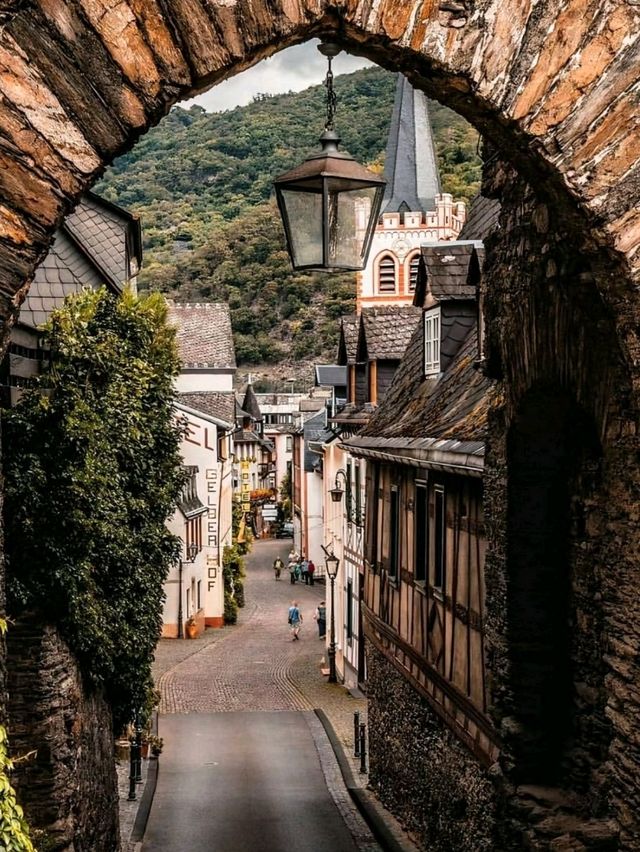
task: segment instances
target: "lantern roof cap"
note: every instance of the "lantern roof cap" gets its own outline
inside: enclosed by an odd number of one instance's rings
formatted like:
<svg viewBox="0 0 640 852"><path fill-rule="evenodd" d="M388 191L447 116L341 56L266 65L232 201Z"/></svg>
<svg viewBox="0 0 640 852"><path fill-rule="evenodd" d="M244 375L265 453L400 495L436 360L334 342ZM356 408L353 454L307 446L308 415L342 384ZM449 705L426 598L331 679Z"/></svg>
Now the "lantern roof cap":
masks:
<svg viewBox="0 0 640 852"><path fill-rule="evenodd" d="M325 130L320 138L322 150L307 157L304 162L276 178L274 184L287 184L315 178L337 178L376 185L385 185L385 179L360 164L347 152L337 149L341 138L332 130Z"/></svg>

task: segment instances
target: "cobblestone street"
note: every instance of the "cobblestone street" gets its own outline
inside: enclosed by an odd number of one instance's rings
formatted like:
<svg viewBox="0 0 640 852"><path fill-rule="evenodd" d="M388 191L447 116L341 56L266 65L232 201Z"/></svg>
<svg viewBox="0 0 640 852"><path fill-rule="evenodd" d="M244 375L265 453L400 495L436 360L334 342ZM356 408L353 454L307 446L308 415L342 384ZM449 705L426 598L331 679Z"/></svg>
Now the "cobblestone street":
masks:
<svg viewBox="0 0 640 852"><path fill-rule="evenodd" d="M366 713L366 700L354 697L342 687L328 684L319 669L325 653L324 643L319 640L313 614L318 603L325 595L325 585L317 583L312 587L297 582L293 587L285 573L279 582L274 579L272 564L278 554L286 561L292 541L257 541L247 559L246 606L240 610L238 624L219 630L208 630L203 637L190 641L161 640L158 648L154 670L162 697L160 713L217 712L239 710L303 710L320 707L325 711L347 751L352 747L353 712L358 710L364 722ZM292 642L287 623L287 611L292 599L297 600L304 619L299 642Z"/></svg>
<svg viewBox="0 0 640 852"><path fill-rule="evenodd" d="M325 653L324 642L320 640L313 616L317 603L325 597L324 584L292 586L286 574L276 582L271 565L277 554L286 560L292 541L257 541L247 559L246 606L240 611L238 625L209 631L195 641L161 640L153 669L161 696L159 728L168 741L161 762L158 789L143 850L172 850L173 819L165 814L173 799L171 789L181 789L181 802L195 808L198 797L213 795L207 784L187 793L193 775L218 766L217 756L222 744L211 730L246 731L239 741L237 760L255 766L261 767L261 744L255 753L256 736L249 733L268 723L269 739L283 737L282 729L292 725L291 711L302 711L297 728L299 754L315 753L319 766L308 765L309 779L319 767L334 806L333 819L345 824L358 852L376 852L378 846L350 798L323 727L310 709L322 708L349 755L353 748L353 713L357 709L365 719L366 702L339 685L327 683L320 670ZM321 849L337 825L312 828L312 821L304 820L300 823L309 849ZM304 617L299 641L292 641L287 620L287 608L295 598ZM244 712L257 712L254 724L247 715L237 717L231 728L220 727L211 714ZM199 749L209 750L205 763L182 776L185 747L197 764ZM232 801L265 796L265 808L271 807L266 790L243 789L239 786ZM214 831L208 824L196 834L198 850L207 848L204 838ZM280 831L287 830L287 799L282 799ZM276 783L282 784L278 759L270 758ZM313 746L311 753L300 738L300 723ZM269 834L263 849L279 849L278 842ZM360 775L352 759L352 768L359 784L366 784L366 775ZM197 719L180 723L181 715L198 714ZM208 813L208 804L203 800L196 806ZM224 834L222 814L214 816ZM284 747L285 779L288 755ZM255 744L250 748L241 744L249 740ZM203 745L194 749L194 738ZM349 848L344 840L340 848Z"/></svg>

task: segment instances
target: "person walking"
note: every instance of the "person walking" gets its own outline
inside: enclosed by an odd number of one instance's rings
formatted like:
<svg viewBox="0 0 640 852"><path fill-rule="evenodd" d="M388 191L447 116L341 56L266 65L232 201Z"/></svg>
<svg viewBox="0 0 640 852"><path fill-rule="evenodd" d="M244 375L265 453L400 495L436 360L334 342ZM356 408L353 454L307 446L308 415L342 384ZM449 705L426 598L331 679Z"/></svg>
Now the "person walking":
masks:
<svg viewBox="0 0 640 852"><path fill-rule="evenodd" d="M307 559L303 556L301 560L300 567L301 579L305 581L305 585L308 585L308 563Z"/></svg>
<svg viewBox="0 0 640 852"><path fill-rule="evenodd" d="M293 586L296 582L297 576L297 563L293 560L289 562L288 568L290 575L290 581Z"/></svg>
<svg viewBox="0 0 640 852"><path fill-rule="evenodd" d="M276 580L280 580L281 574L284 564L281 558L277 557L274 561L273 566L274 571Z"/></svg>
<svg viewBox="0 0 640 852"><path fill-rule="evenodd" d="M315 567L314 562L310 559L308 562L308 568L307 570L309 585L314 586L314 579Z"/></svg>
<svg viewBox="0 0 640 852"><path fill-rule="evenodd" d="M317 607L314 616L318 626L319 638L324 639L326 635L326 607L325 602L323 599Z"/></svg>
<svg viewBox="0 0 640 852"><path fill-rule="evenodd" d="M298 606L297 601L292 601L292 605L289 607L288 614L288 622L290 626L292 635L292 641L299 640L299 634L301 625L303 620L302 615Z"/></svg>
<svg viewBox="0 0 640 852"><path fill-rule="evenodd" d="M299 556L295 564L294 571L295 569L295 579L300 581L301 575L302 556Z"/></svg>

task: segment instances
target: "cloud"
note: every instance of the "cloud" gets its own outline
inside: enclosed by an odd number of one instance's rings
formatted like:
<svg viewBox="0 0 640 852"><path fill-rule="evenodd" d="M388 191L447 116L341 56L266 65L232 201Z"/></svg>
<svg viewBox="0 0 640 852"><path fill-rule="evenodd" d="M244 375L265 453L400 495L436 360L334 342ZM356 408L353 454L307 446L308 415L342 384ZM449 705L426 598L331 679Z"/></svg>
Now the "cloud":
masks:
<svg viewBox="0 0 640 852"><path fill-rule="evenodd" d="M276 94L292 91L300 91L323 81L326 71L326 60L317 50L317 39L302 44L286 49L228 80L224 81L206 92L182 104L186 108L193 104L198 104L208 111L217 112L248 104L257 93ZM342 53L333 60L333 70L336 75L348 73L373 64L369 61L360 57Z"/></svg>

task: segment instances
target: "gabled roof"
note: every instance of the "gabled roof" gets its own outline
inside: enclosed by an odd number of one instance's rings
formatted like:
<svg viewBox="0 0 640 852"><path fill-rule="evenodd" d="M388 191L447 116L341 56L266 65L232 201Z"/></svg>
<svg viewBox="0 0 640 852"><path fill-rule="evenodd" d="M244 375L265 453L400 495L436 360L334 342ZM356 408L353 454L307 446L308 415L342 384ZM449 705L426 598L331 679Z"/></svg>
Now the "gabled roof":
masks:
<svg viewBox="0 0 640 852"><path fill-rule="evenodd" d="M317 386L328 386L337 387L346 386L347 382L347 370L346 366L336 365L315 365L315 381Z"/></svg>
<svg viewBox="0 0 640 852"><path fill-rule="evenodd" d="M183 368L199 368L235 370L236 366L229 307L226 303L182 303L176 304L169 302L169 322L176 327L179 353Z"/></svg>
<svg viewBox="0 0 640 852"><path fill-rule="evenodd" d="M426 98L422 91L416 91L403 75L399 73L387 145L384 172L387 183L381 212L426 211L435 209L435 196L441 192L436 156Z"/></svg>
<svg viewBox="0 0 640 852"><path fill-rule="evenodd" d="M337 360L339 365L355 365L357 350L359 323L359 317L355 315L343 317L341 321L340 339Z"/></svg>
<svg viewBox="0 0 640 852"><path fill-rule="evenodd" d="M477 335L475 325L470 331L445 373L439 378L424 378L423 330L420 323L416 329L406 354L383 401L360 434L367 438L424 438L455 439L459 441L484 441L491 383L474 365L477 355ZM360 435L348 441L350 445L358 446Z"/></svg>
<svg viewBox="0 0 640 852"><path fill-rule="evenodd" d="M231 428L235 426L235 395L231 392L227 393L217 392L190 392L178 394L178 402L196 411L201 412L227 424Z"/></svg>
<svg viewBox="0 0 640 852"><path fill-rule="evenodd" d="M95 289L104 286L117 294L137 271L141 263L141 240L139 220L127 211L89 192L81 200L56 233L50 250L35 272L33 281L21 309L19 320L21 324L35 328L45 324L53 310L61 308L66 297L86 287Z"/></svg>
<svg viewBox="0 0 640 852"><path fill-rule="evenodd" d="M63 226L82 247L115 287L122 287L123 283L139 270L141 262L141 239L139 219L124 209L92 193L86 193L72 214L67 217Z"/></svg>
<svg viewBox="0 0 640 852"><path fill-rule="evenodd" d="M262 421L262 415L256 395L253 389L253 385L249 383L246 389L242 406L243 411L248 413L254 421Z"/></svg>
<svg viewBox="0 0 640 852"><path fill-rule="evenodd" d="M474 300L476 297L481 268L484 257L483 249L470 240L469 242L450 242L422 247L419 266L414 305L424 305L426 296L429 292L437 302L452 300Z"/></svg>
<svg viewBox="0 0 640 852"><path fill-rule="evenodd" d="M401 306L384 306L364 307L361 314L357 353L357 362L379 360L400 360L404 353L421 314L420 310L413 306L405 305Z"/></svg>
<svg viewBox="0 0 640 852"><path fill-rule="evenodd" d="M467 211L467 216L462 230L459 235L459 240L486 240L490 233L498 227L498 222L501 206L498 200L485 197L479 194L474 197Z"/></svg>

